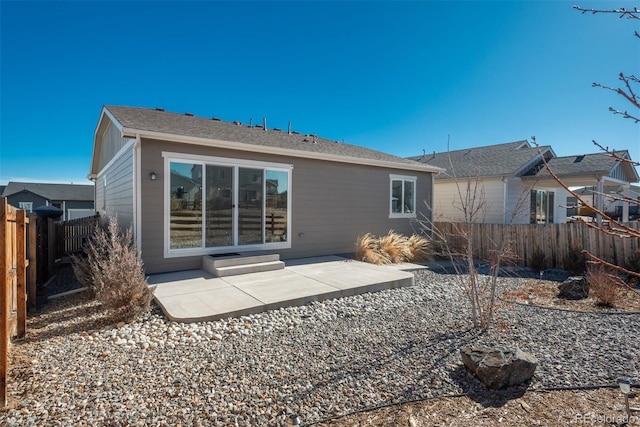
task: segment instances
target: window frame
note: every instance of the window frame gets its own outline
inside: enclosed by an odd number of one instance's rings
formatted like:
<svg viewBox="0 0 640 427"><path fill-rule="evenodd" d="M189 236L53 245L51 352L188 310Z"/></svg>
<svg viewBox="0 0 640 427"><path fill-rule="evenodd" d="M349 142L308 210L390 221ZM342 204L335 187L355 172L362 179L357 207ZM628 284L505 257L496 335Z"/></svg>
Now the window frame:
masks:
<svg viewBox="0 0 640 427"><path fill-rule="evenodd" d="M243 159L209 156L170 152L161 152L164 159L164 188L163 192L164 204L164 223L163 227L164 257L169 258L215 254L231 252L241 252L265 250L286 249L291 248L292 234L291 230L292 218L292 187L293 165L280 163L258 161ZM242 245L238 243L236 234L238 217L238 209L234 209L234 244L229 246L213 247L206 247L206 217L205 186L207 165L226 166L231 167L234 175L234 186L238 183L239 168L251 168L262 169L263 179L263 188L266 184L266 171L277 171L287 173L287 240L283 242L265 242L265 211L266 197L263 197L263 243ZM194 248L171 249L171 223L170 219L171 213L171 162L197 164L202 166L202 184L201 195L203 216L202 225L203 230L201 246ZM233 203L237 206L237 188L233 188Z"/></svg>
<svg viewBox="0 0 640 427"><path fill-rule="evenodd" d="M389 174L389 218L416 218L417 182L417 176ZM401 191L402 197L401 202L402 212L393 212L393 187L394 181L402 181L402 186ZM410 181L413 185L413 201L412 199L413 212L404 212L405 183Z"/></svg>
<svg viewBox="0 0 640 427"><path fill-rule="evenodd" d="M555 223L555 196L556 191L552 189L532 189L530 193L530 207L529 224L551 224ZM543 214L544 214L544 221L538 221L538 206L545 207ZM539 198L541 201L540 205L538 202Z"/></svg>
<svg viewBox="0 0 640 427"><path fill-rule="evenodd" d="M33 212L33 202L18 202L19 204L19 209L22 210L23 210L30 214L31 213Z"/></svg>

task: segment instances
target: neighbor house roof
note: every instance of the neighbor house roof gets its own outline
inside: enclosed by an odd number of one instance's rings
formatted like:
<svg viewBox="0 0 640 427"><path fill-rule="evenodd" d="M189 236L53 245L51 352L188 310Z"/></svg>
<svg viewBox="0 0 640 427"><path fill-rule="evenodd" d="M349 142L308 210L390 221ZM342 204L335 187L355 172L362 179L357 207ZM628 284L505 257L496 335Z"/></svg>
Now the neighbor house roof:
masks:
<svg viewBox="0 0 640 427"><path fill-rule="evenodd" d="M264 128L262 123L254 125L237 122L228 122L213 118L200 117L189 114L179 114L158 109L118 106L104 106L103 113L110 117L119 128L123 136L133 138L137 136L185 142L196 142L240 150L265 152L302 157L367 164L376 164L407 169L435 172L440 172L438 168L428 165L421 164L411 160L374 150L319 137L312 134L304 134L283 130Z"/></svg>
<svg viewBox="0 0 640 427"><path fill-rule="evenodd" d="M35 183L23 182L9 182L2 194L3 197L7 197L17 193L25 191L30 192L51 201L94 201L94 185L66 184Z"/></svg>
<svg viewBox="0 0 640 427"><path fill-rule="evenodd" d="M515 176L526 171L530 167L540 162L538 148L530 145L527 140L508 143L470 148L466 149L415 156L409 158L417 161L446 169L446 172L437 177L441 179L454 178L501 176ZM539 149L548 157L552 156L553 152L550 147L544 146Z"/></svg>
<svg viewBox="0 0 640 427"><path fill-rule="evenodd" d="M614 168L620 161L613 156L603 152L589 154L558 157L550 158L547 162L551 170L558 176L571 176L585 174L591 174L601 176L608 176ZM635 170L630 164L627 163L622 165L631 182L635 182L639 177ZM545 178L551 176L546 168L542 168L534 175L538 178ZM614 151L615 156L624 159L629 159L629 154L627 150Z"/></svg>

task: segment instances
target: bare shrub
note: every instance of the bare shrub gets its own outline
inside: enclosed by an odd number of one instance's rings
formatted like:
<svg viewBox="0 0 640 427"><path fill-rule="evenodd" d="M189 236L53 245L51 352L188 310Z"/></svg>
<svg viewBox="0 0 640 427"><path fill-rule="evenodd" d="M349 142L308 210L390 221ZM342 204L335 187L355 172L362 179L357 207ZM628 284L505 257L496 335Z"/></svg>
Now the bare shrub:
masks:
<svg viewBox="0 0 640 427"><path fill-rule="evenodd" d="M603 267L597 266L593 266L588 271L587 276L587 280L589 287L589 295L595 299L597 305L605 307L616 307L620 294L620 290L617 277L607 272Z"/></svg>
<svg viewBox="0 0 640 427"><path fill-rule="evenodd" d="M381 252L387 255L387 256L392 263L401 263L413 258L411 250L408 244L408 238L391 230L384 236L380 237L379 242L379 247Z"/></svg>
<svg viewBox="0 0 640 427"><path fill-rule="evenodd" d="M153 294L152 289L148 286L144 273L142 261L135 247L131 227L124 232L119 229L116 218L110 217L107 222L97 226L94 234L89 240L85 248L86 257L72 257L73 270L79 282L86 286L103 305L108 310L112 311L115 320L132 320L149 309Z"/></svg>
<svg viewBox="0 0 640 427"><path fill-rule="evenodd" d="M366 233L366 234L359 236L356 243L356 258L361 261L379 265L389 264L391 261L387 254L382 252L380 249L379 239L370 233Z"/></svg>

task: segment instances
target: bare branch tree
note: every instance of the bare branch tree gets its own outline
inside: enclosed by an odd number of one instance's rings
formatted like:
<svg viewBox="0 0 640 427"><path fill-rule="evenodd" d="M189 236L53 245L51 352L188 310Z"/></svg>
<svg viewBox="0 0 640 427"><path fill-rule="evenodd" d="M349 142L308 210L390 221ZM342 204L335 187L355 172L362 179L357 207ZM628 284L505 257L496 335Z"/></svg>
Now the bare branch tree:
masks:
<svg viewBox="0 0 640 427"><path fill-rule="evenodd" d="M633 10L628 10L625 8L613 9L609 10L593 9L589 9L583 8L578 5L574 5L573 8L579 11L583 14L588 13L594 14L601 13L607 13L620 14L619 18L636 19L640 19L640 9L634 6Z"/></svg>

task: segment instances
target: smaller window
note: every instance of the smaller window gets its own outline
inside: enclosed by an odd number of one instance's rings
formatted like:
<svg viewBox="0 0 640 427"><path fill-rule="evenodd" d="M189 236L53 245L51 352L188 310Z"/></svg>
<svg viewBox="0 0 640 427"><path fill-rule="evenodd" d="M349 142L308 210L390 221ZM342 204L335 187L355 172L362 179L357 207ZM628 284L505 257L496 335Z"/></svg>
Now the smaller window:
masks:
<svg viewBox="0 0 640 427"><path fill-rule="evenodd" d="M416 184L417 178L412 176L408 176L390 175L390 218L396 218L415 217L416 195Z"/></svg>
<svg viewBox="0 0 640 427"><path fill-rule="evenodd" d="M19 202L19 209L24 210L28 213L32 213L33 207L33 202Z"/></svg>

